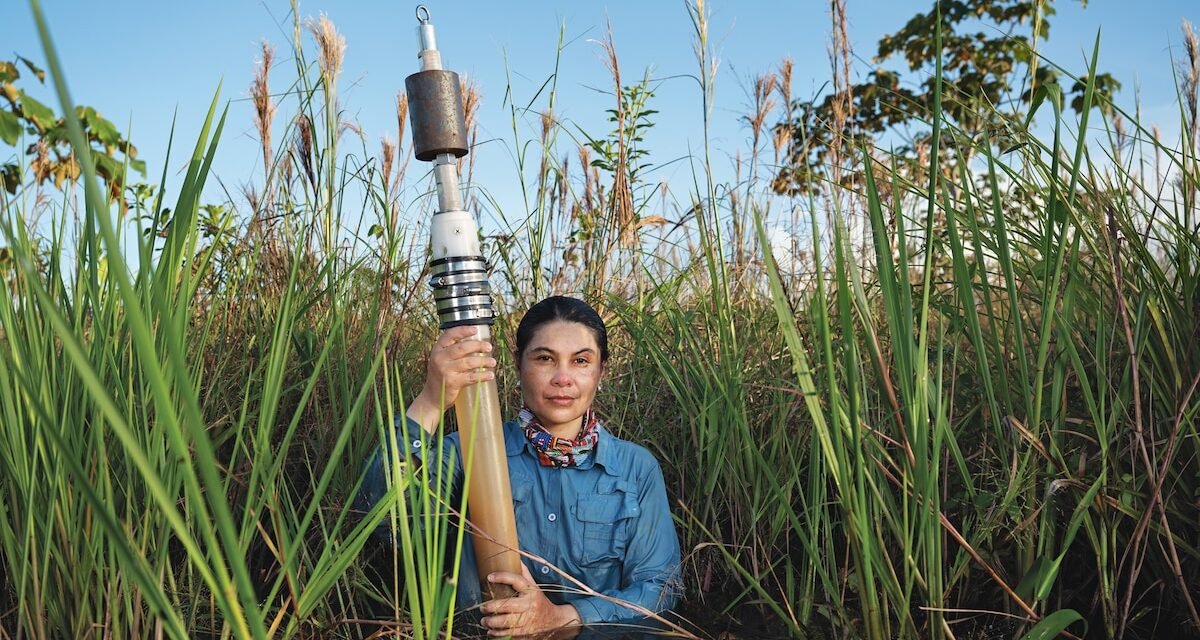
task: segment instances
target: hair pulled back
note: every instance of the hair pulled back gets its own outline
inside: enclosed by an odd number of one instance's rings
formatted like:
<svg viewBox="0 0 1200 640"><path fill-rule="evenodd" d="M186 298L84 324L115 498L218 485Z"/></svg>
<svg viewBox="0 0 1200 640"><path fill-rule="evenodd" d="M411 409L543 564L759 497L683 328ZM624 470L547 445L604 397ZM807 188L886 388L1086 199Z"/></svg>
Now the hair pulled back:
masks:
<svg viewBox="0 0 1200 640"><path fill-rule="evenodd" d="M516 336L516 362L519 364L525 350L536 333L544 325L555 320L582 324L592 332L600 352L600 362L606 362L609 357L607 331L603 321L595 309L582 300L565 296L551 296L540 301L529 308L518 325Z"/></svg>

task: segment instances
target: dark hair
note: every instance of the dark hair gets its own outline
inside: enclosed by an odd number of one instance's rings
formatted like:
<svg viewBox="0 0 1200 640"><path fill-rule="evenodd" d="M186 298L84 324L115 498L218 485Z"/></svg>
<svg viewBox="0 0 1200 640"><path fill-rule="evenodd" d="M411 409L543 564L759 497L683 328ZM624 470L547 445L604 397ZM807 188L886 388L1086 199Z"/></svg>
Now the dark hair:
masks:
<svg viewBox="0 0 1200 640"><path fill-rule="evenodd" d="M596 311L583 300L564 296L551 296L540 301L529 308L517 327L515 360L519 364L524 351L538 329L545 324L557 320L579 323L591 330L599 348L601 362L606 362L609 357L607 331L604 322Z"/></svg>

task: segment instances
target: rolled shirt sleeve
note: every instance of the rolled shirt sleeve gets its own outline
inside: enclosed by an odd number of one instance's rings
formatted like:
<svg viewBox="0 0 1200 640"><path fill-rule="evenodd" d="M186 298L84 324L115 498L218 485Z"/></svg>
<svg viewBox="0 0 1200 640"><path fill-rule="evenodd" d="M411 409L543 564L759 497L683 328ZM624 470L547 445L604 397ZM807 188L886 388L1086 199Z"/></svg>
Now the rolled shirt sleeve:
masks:
<svg viewBox="0 0 1200 640"><path fill-rule="evenodd" d="M370 511L388 492L390 483L395 481L394 475L400 467L392 467L394 461L402 462L414 460L425 466L430 486L442 488L441 495L449 496L460 483L462 474L459 462L458 434L454 433L443 437L425 432L418 423L406 417L395 417L393 433L385 435L369 461L357 500L360 511ZM437 464L430 465L435 459Z"/></svg>
<svg viewBox="0 0 1200 640"><path fill-rule="evenodd" d="M641 472L639 480L639 515L629 535L621 572L621 584L619 589L601 592L604 597L589 596L572 600L584 624L612 623L645 621L645 614L623 603L635 605L656 614L671 610L679 600L679 583L680 549L676 531L671 515L662 472L656 460L648 452L640 456L636 471Z"/></svg>

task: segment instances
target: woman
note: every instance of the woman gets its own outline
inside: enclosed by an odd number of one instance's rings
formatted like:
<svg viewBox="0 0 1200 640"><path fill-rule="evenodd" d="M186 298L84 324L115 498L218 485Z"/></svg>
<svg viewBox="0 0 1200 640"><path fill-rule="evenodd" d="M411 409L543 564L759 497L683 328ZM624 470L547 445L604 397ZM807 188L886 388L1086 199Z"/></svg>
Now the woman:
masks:
<svg viewBox="0 0 1200 640"><path fill-rule="evenodd" d="M482 622L492 636L537 634L575 626L645 620L636 610L618 602L626 602L657 613L670 609L678 599L675 586L680 553L659 464L645 448L614 437L599 423L592 407L609 356L606 327L596 311L581 300L555 295L532 306L518 325L515 356L524 404L517 419L503 424L520 548L545 560L546 564L523 557L522 575L501 572L486 576L490 582L511 585L518 595L481 604ZM487 355L492 344L475 340L473 327L457 327L441 333L429 357L427 377L421 391L408 408L405 423L398 425L397 442L419 442L418 427L433 435L446 408L451 407L465 386L494 377L495 359ZM465 542L457 590L460 607L481 602L472 545ZM364 486L365 497L372 506L387 489L381 454L374 456ZM461 457L457 432L446 436L442 450L453 456L454 482L461 489ZM550 567L556 567L606 597L588 596Z"/></svg>

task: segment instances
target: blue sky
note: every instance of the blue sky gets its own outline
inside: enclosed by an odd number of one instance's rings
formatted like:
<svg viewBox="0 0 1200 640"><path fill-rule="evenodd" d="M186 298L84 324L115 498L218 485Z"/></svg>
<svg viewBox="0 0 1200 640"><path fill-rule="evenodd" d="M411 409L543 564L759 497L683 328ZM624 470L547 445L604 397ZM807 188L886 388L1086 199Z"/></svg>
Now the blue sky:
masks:
<svg viewBox="0 0 1200 640"><path fill-rule="evenodd" d="M647 141L654 164L665 165L651 179L687 184L691 171L686 162L668 163L700 147L700 114L691 24L682 1L598 2L429 2L447 67L474 77L482 87L481 139L488 140L476 153L477 181L490 190L503 206L521 209L514 185L515 169L510 118L502 103L509 72L518 101L528 101L552 72L560 24L565 26L567 44L562 54L557 109L558 116L592 133L606 132L611 84L597 43L610 20L626 84L639 78L645 69L661 80L653 105L660 113ZM290 58L291 24L289 3L222 0L194 2L112 0L107 2L46 2L45 10L76 101L93 106L131 134L149 168L148 180L157 182L173 116L178 113L176 158L191 145L218 82L232 109L213 172L232 191L262 172L247 92L262 38L274 43L280 53L272 85L278 90L295 73ZM747 89L753 76L775 67L786 56L795 60L793 96L816 93L830 76L826 49L829 29L828 2L814 0L779 2L709 0L711 38L720 60L712 128L714 160L727 175L732 155L747 148L748 132L739 118L748 111ZM1097 31L1103 26L1101 66L1125 84L1119 101L1131 109L1139 87L1145 121L1159 122L1165 132L1178 131L1170 59L1181 55L1180 18L1200 22L1200 4L1190 0L1092 0L1084 10L1078 2L1058 0L1046 56L1080 73ZM339 98L349 117L364 129L368 150L374 154L383 134L395 138L394 97L405 76L416 70L413 2L301 2L300 16L329 15L348 42ZM929 9L930 1L849 0L850 35L857 56L869 59L880 36L898 29L912 14ZM13 2L0 29L1 50L44 61L27 4ZM523 138L534 137L536 118L521 124ZM293 113L295 104L283 103L278 113ZM865 59L855 66L859 74L867 72ZM178 180L178 165L168 174Z"/></svg>

